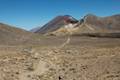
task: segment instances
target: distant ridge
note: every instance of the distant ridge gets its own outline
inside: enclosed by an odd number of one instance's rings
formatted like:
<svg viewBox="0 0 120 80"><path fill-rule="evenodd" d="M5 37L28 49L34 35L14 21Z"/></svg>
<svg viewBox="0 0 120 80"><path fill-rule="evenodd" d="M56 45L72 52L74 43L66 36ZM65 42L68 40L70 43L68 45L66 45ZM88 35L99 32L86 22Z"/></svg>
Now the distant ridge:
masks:
<svg viewBox="0 0 120 80"><path fill-rule="evenodd" d="M85 24L87 24L91 26L92 27L97 28L95 30L99 29L103 30L107 32L112 32L110 31L116 32L120 32L120 15L116 15L105 17L98 17L94 15L88 15L84 18L85 20Z"/></svg>
<svg viewBox="0 0 120 80"><path fill-rule="evenodd" d="M118 15L120 14L106 17L98 17L92 14L90 14L86 15L83 19L81 19L80 23L77 24L80 24L76 27L78 28L75 33L76 34L77 33L79 35L83 35L83 34L91 36L97 36L101 37L99 36L103 37L101 36L108 37L106 36L113 37L120 37L120 15Z"/></svg>

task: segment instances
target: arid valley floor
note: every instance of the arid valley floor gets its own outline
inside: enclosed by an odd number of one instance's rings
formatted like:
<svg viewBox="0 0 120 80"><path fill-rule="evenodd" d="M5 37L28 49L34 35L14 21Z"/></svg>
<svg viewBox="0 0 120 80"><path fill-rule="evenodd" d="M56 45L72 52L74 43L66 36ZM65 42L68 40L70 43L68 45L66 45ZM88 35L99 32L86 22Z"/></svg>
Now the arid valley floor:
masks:
<svg viewBox="0 0 120 80"><path fill-rule="evenodd" d="M67 38L68 37L52 37L40 38L38 42L34 43L28 43L9 45L0 45L0 80L120 80L120 39L118 38L104 38L90 37L86 37L72 36L74 37L70 37L70 39L68 43L63 46L62 45L66 42Z"/></svg>

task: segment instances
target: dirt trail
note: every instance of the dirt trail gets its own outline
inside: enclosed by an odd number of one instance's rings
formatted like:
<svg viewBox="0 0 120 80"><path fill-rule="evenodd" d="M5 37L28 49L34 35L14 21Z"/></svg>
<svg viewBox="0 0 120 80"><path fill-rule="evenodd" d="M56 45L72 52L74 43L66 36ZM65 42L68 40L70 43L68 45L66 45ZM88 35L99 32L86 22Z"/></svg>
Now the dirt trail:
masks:
<svg viewBox="0 0 120 80"><path fill-rule="evenodd" d="M68 33L68 37L67 40L59 47L62 48L66 46L66 45L70 43L71 39L71 35L74 34L72 32L72 28L68 25L66 29ZM74 24L74 26L75 26L75 25Z"/></svg>

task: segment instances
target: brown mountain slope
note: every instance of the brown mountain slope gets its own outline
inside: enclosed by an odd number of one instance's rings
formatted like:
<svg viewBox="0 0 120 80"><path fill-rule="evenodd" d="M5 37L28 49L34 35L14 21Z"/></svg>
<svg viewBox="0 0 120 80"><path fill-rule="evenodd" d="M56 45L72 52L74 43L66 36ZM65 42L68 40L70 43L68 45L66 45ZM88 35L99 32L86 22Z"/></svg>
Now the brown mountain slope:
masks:
<svg viewBox="0 0 120 80"><path fill-rule="evenodd" d="M29 39L31 35L32 37L33 33L26 31L22 29L16 28L6 24L0 23L0 43L2 44L6 44L4 43L8 44L11 43L15 43Z"/></svg>
<svg viewBox="0 0 120 80"><path fill-rule="evenodd" d="M95 28L104 30L116 32L120 32L120 15L115 15L107 17L99 17L92 15L87 15L86 17L85 15L84 22L84 23L90 25L91 27L95 27Z"/></svg>

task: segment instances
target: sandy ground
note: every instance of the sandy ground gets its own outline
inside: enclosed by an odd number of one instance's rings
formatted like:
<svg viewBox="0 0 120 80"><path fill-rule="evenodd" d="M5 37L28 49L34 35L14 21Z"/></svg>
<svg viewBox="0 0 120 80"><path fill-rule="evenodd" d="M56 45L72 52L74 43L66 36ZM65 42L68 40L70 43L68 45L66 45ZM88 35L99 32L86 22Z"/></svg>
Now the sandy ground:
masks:
<svg viewBox="0 0 120 80"><path fill-rule="evenodd" d="M21 45L13 45L15 46L7 45L1 45L0 48L0 80L120 80L120 42L119 38L103 38L83 37L72 37L68 40L67 38L59 37L57 38L52 38L40 40L41 41L37 44Z"/></svg>

